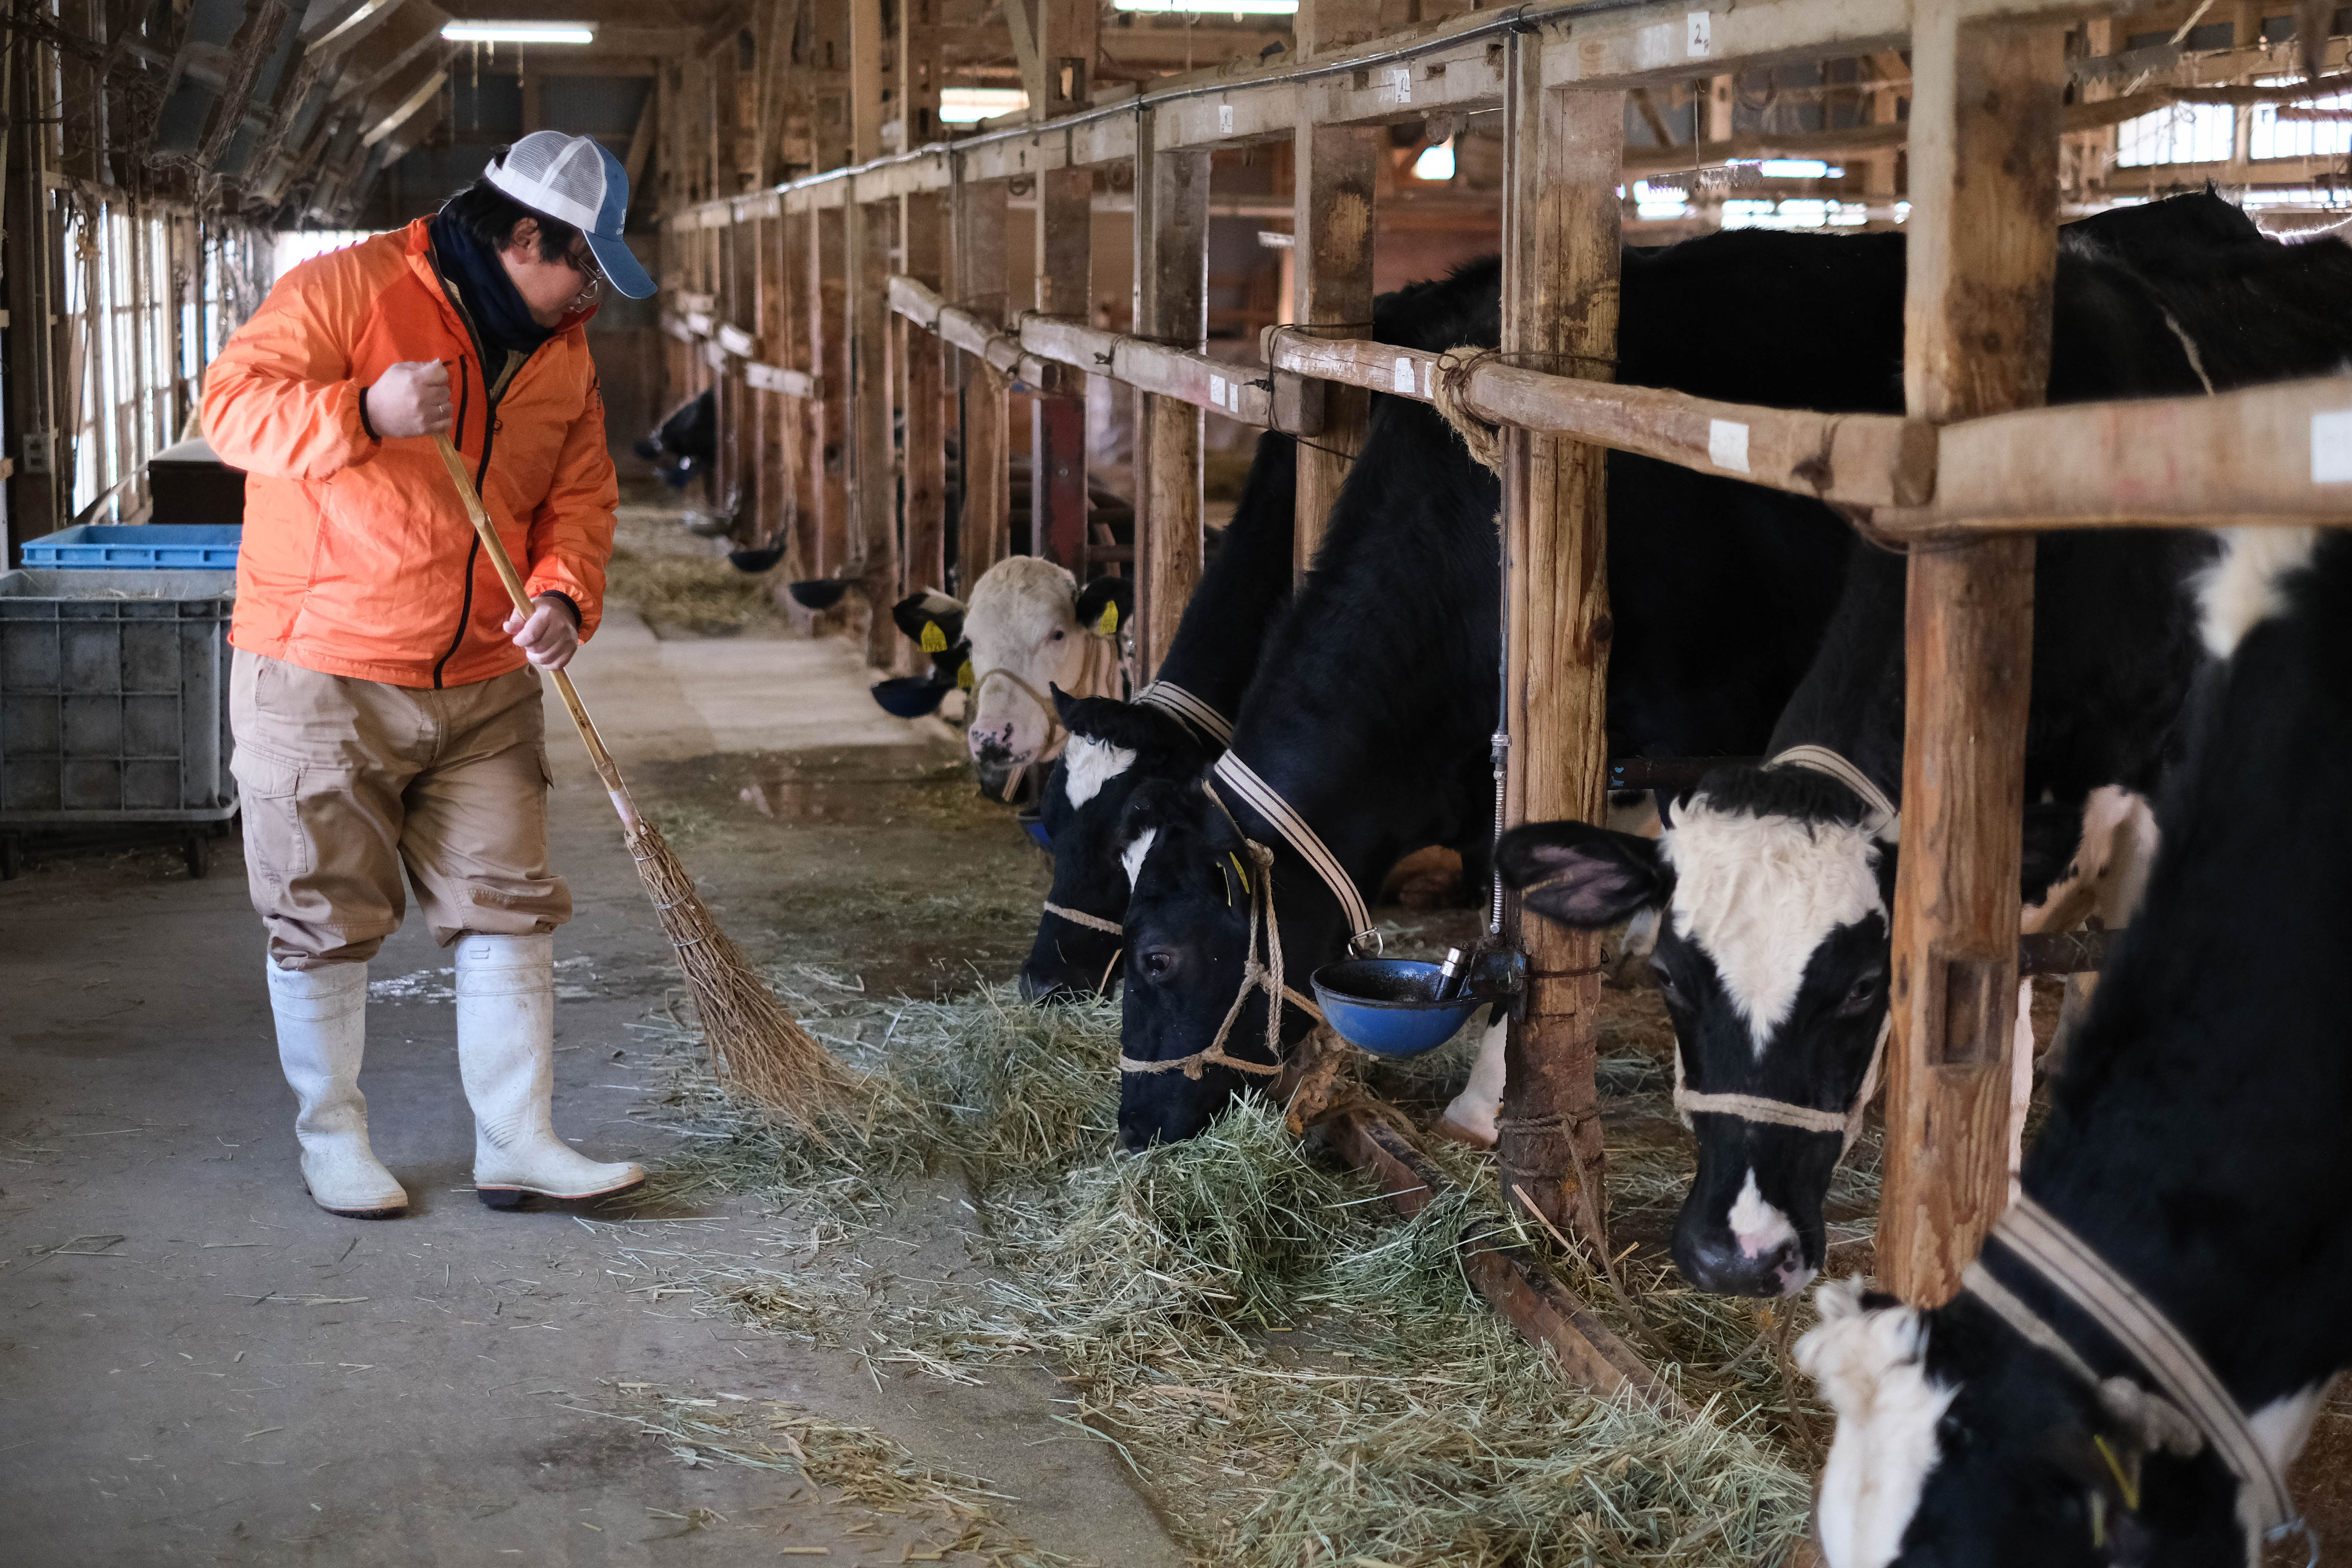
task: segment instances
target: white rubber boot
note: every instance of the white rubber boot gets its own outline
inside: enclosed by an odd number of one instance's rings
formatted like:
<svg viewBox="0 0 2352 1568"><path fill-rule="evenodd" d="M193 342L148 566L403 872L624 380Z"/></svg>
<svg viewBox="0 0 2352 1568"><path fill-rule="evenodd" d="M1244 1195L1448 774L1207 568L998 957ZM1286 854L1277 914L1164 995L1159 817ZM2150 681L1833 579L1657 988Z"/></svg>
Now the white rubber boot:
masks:
<svg viewBox="0 0 2352 1568"><path fill-rule="evenodd" d="M476 1187L481 1202L495 1208L515 1208L530 1194L572 1200L605 1195L637 1185L646 1178L642 1167L633 1163L602 1163L586 1159L557 1138L551 1129L553 1008L552 936L488 936L467 933L457 944L456 1004L458 1052L464 1088L477 1119Z"/></svg>
<svg viewBox="0 0 2352 1568"><path fill-rule="evenodd" d="M298 1099L297 1135L302 1150L301 1171L310 1194L322 1209L351 1218L395 1218L405 1212L409 1196L373 1153L368 1141L365 1101L356 1084L363 1054L368 965L364 962L335 963L307 971L288 971L264 958L282 1068Z"/></svg>
<svg viewBox="0 0 2352 1568"><path fill-rule="evenodd" d="M1448 1140L1478 1148L1493 1148L1498 1138L1497 1122L1506 1078L1504 1052L1508 1020L1497 1011L1483 1035L1480 1048L1465 1089L1451 1102L1433 1130Z"/></svg>

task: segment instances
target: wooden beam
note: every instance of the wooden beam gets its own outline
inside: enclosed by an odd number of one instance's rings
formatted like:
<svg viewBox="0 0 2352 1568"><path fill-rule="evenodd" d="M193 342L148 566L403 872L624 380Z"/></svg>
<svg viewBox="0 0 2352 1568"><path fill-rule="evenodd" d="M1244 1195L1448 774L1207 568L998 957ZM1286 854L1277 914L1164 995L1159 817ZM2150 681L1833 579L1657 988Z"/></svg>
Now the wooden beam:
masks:
<svg viewBox="0 0 2352 1568"><path fill-rule="evenodd" d="M1879 1279L1906 1300L1926 1307L1946 1300L2008 1200L2007 1139L2016 986L2022 784L2032 636L2033 542L2018 536L1913 552L1909 559L1903 838L1895 894L1886 1174L1877 1251ZM2057 163L2065 70L2061 31L2051 27L1961 26L1954 0L1919 0L1914 35L1905 370L1907 411L1943 423L2039 405L2047 386L2054 270Z"/></svg>
<svg viewBox="0 0 2352 1568"><path fill-rule="evenodd" d="M1296 58L1305 60L1351 47L1381 36L1381 7L1378 0L1300 0L1292 22Z"/></svg>
<svg viewBox="0 0 2352 1568"><path fill-rule="evenodd" d="M1465 1233L1460 1247L1465 1276L1528 1340L1551 1351L1567 1378L1604 1395L1629 1394L1667 1414L1690 1418L1688 1406L1662 1378L1526 1248L1498 1245L1477 1231ZM1334 1147L1372 1178L1400 1214L1410 1217L1454 1187L1435 1164L1385 1123L1361 1111L1343 1111L1323 1123Z"/></svg>
<svg viewBox="0 0 2352 1568"><path fill-rule="evenodd" d="M1038 64L1045 89L1043 103L1032 95L1032 113L1042 108L1044 119L1084 111L1090 107L1094 71L1099 47L1101 0L1025 0L1035 19Z"/></svg>
<svg viewBox="0 0 2352 1568"><path fill-rule="evenodd" d="M956 592L967 595L981 575L1009 553L1009 411L1004 376L983 358L968 352L960 356L962 365L962 485ZM990 319L1002 322L1006 306L1006 185L1002 182L960 184L954 193L954 254L958 296Z"/></svg>
<svg viewBox="0 0 2352 1568"><path fill-rule="evenodd" d="M1139 395L1137 476L1138 680L1149 681L1163 659L1203 567L1202 414L1192 403L1144 392ZM1136 334L1178 349L1197 350L1205 342L1211 156L1199 151L1160 154L1152 151L1152 116L1146 114L1139 124L1134 233L1135 288L1132 317Z"/></svg>
<svg viewBox="0 0 2352 1568"><path fill-rule="evenodd" d="M1372 310L1376 169L1387 148L1383 132L1320 126L1302 117L1295 132L1294 280L1293 320L1312 331L1343 338L1369 333ZM1297 455L1297 501L1294 560L1302 579L1322 539L1328 514L1363 435L1370 395L1359 390L1334 387L1325 394L1322 435L1313 446L1302 445Z"/></svg>
<svg viewBox="0 0 2352 1568"><path fill-rule="evenodd" d="M1867 507L1916 507L1924 504L1936 490L1937 433L1928 422L1889 416L1840 416L1722 403L1667 390L1616 385L1488 360L1475 363L1461 384L1465 410L1486 421L1601 445L1841 504ZM1426 402L1441 356L1370 342L1323 340L1292 328L1275 327L1265 333L1266 362L1277 372L1323 378Z"/></svg>
<svg viewBox="0 0 2352 1568"><path fill-rule="evenodd" d="M1510 721L1505 820L1601 819L1606 806L1606 682L1611 631L1606 569L1605 450L1562 438L1514 431L1506 443L1506 707ZM1505 121L1507 212L1502 348L1602 374L1614 361L1617 322L1622 92L1544 89L1537 52L1514 38ZM1524 1012L1509 1026L1497 1165L1552 1226L1606 1248L1602 1144L1595 1079L1601 959L1600 936L1544 921L1517 922L1529 966Z"/></svg>

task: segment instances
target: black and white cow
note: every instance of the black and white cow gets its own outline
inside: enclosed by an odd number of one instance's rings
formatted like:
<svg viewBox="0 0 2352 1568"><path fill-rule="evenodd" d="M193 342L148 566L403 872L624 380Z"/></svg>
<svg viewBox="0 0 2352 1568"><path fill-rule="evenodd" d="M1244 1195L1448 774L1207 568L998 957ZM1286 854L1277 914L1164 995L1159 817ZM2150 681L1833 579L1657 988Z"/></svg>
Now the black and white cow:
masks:
<svg viewBox="0 0 2352 1568"><path fill-rule="evenodd" d="M1367 896L1399 855L1433 842L1457 847L1474 880L1487 861L1493 795L1489 752L1499 656L1497 486L1430 408L1384 398L1337 503L1313 571L1271 641L1238 717L1232 749L1309 823ZM1612 754L1747 754L1759 749L1776 712L1804 670L1834 601L1851 532L1819 503L1637 458L1610 458L1612 647L1608 726ZM1867 411L1898 405L1902 302L1899 237L1827 238L1741 230L1624 256L1618 378L1726 399ZM1138 872L1127 916L1123 1050L1139 1063L1175 1063L1208 1048L1234 1002L1246 949L1250 908L1229 874L1244 847L1234 826L1190 780L1139 787L1121 834ZM1347 935L1338 900L1253 812L1234 807L1244 831L1276 850L1274 884L1287 984L1303 993L1312 969L1339 953ZM1122 1081L1121 1139L1130 1146L1196 1135L1226 1103L1246 1075L1223 1064L1194 1062L1199 1070L1129 1071ZM1429 342L1442 346L1497 341L1497 267L1487 261L1420 289L1414 308ZM1247 999L1223 1043L1224 1054L1266 1062L1263 993ZM1287 1008L1283 1037L1304 1034L1307 1015ZM1721 347L1726 321L1742 324L1738 353Z"/></svg>
<svg viewBox="0 0 2352 1568"><path fill-rule="evenodd" d="M1538 911L1572 925L1606 926L1646 907L1667 914L1653 962L1676 1028L1679 1072L1694 1094L1747 1096L1834 1113L1858 1106L1885 1021L1897 828L1845 783L1805 768L1717 769L1678 807L1659 840L1637 840L1577 823L1534 824L1506 836L1499 869ZM2221 389L2332 369L2352 350L2352 252L2334 242L2282 247L2211 195L2178 198L2062 230L2050 397L2054 402ZM2086 801L2103 786L2151 790L2200 657L2187 584L2210 549L2203 536L2177 531L2051 533L2038 542L2021 896L2035 904L2074 858ZM1675 1227L1674 1258L1692 1283L1723 1293L1772 1295L1799 1290L1823 1261L1822 1201L1842 1147L1839 1135L1703 1110L1693 1115L1698 1171ZM1820 657L1771 735L1770 751L1820 745L1844 758L1890 799L1898 795L1903 746L1905 563L1876 552L1858 555Z"/></svg>
<svg viewBox="0 0 2352 1568"><path fill-rule="evenodd" d="M673 411L654 432L635 443L636 455L654 463L662 479L672 488L683 488L696 475L707 470L716 462L718 432L714 390L707 390Z"/></svg>
<svg viewBox="0 0 2352 1568"><path fill-rule="evenodd" d="M2339 1198L2352 1188L2352 909L2337 879L2352 858L2352 535L2248 529L2227 536L2222 562L2202 585L2203 635L2221 664L2192 703L2190 755L2168 785L2159 817L2163 842L2141 910L2117 947L2053 1095L2053 1115L2025 1162L2024 1192L2151 1302L2211 1369L2274 1471L2301 1450L2331 1377L2352 1362L2352 1212ZM1839 1415L1817 1507L1817 1535L1831 1568L2009 1568L2014 1564L2252 1564L2238 1478L2174 1418L2150 1423L2150 1375L1995 1235L1979 1264L2084 1364L2072 1367L1975 1286L1935 1311L1916 1311L1840 1283L1820 1293L1824 1321L1796 1347Z"/></svg>
<svg viewBox="0 0 2352 1568"><path fill-rule="evenodd" d="M1069 741L1039 795L1040 817L1050 840L1055 874L1031 955L1020 973L1021 993L1033 1001L1060 1000L1103 991L1121 950L1129 882L1117 834L1129 798L1139 784L1153 778L1190 779L1223 751L1223 741L1205 721L1147 700L1123 701L1115 695L1075 697L1057 689L1053 694ZM1292 597L1296 441L1286 434L1262 434L1244 489L1219 548L1207 563L1156 676L1159 682L1172 683L1229 724L1254 672L1268 631Z"/></svg>

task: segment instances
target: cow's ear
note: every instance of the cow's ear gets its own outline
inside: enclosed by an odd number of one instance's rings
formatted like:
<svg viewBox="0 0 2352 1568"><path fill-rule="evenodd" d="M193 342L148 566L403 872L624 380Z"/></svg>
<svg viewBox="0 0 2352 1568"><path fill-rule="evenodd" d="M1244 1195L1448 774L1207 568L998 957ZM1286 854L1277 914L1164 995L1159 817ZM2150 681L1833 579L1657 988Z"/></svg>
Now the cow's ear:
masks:
<svg viewBox="0 0 2352 1568"><path fill-rule="evenodd" d="M1664 902L1672 886L1671 874L1661 859L1656 841L1571 821L1528 824L1505 833L1496 848L1496 867L1506 884L1520 891L1527 906L1563 924L1582 929L1601 929L1625 921L1646 907Z"/></svg>
<svg viewBox="0 0 2352 1568"><path fill-rule="evenodd" d="M1815 1295L1822 1321L1799 1340L1794 1348L1795 1363L1812 1378L1840 1417L1857 1420L1888 1415L1893 1401L1922 1405L1937 1393L1927 1384L1924 1365L1927 1326L1915 1309L1900 1305L1881 1305L1854 1280L1826 1283Z"/></svg>
<svg viewBox="0 0 2352 1568"><path fill-rule="evenodd" d="M1058 683L1049 681L1049 692L1056 712L1065 729L1076 732L1081 712L1083 699L1075 698L1059 687Z"/></svg>
<svg viewBox="0 0 2352 1568"><path fill-rule="evenodd" d="M1134 603L1134 579L1119 576L1102 576L1090 581L1076 596L1075 608L1078 622L1085 629L1101 636L1112 636L1131 618Z"/></svg>
<svg viewBox="0 0 2352 1568"><path fill-rule="evenodd" d="M929 590L903 598L891 607L894 624L926 652L936 655L948 649L962 639L963 604L946 595Z"/></svg>

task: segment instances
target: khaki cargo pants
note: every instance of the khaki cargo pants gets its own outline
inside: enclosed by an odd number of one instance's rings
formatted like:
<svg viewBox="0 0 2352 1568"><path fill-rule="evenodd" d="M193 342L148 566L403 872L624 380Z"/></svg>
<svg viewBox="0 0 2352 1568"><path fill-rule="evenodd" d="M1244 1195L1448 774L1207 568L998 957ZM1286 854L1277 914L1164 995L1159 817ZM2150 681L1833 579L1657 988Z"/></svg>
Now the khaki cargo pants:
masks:
<svg viewBox="0 0 2352 1568"><path fill-rule="evenodd" d="M496 936L547 933L571 917L570 889L547 864L547 784L541 677L529 668L484 682L447 689L413 689L329 675L236 648L232 668L231 715L251 897L268 929L269 955L288 970L369 959L404 920L403 866L436 942L446 948L466 931Z"/></svg>

